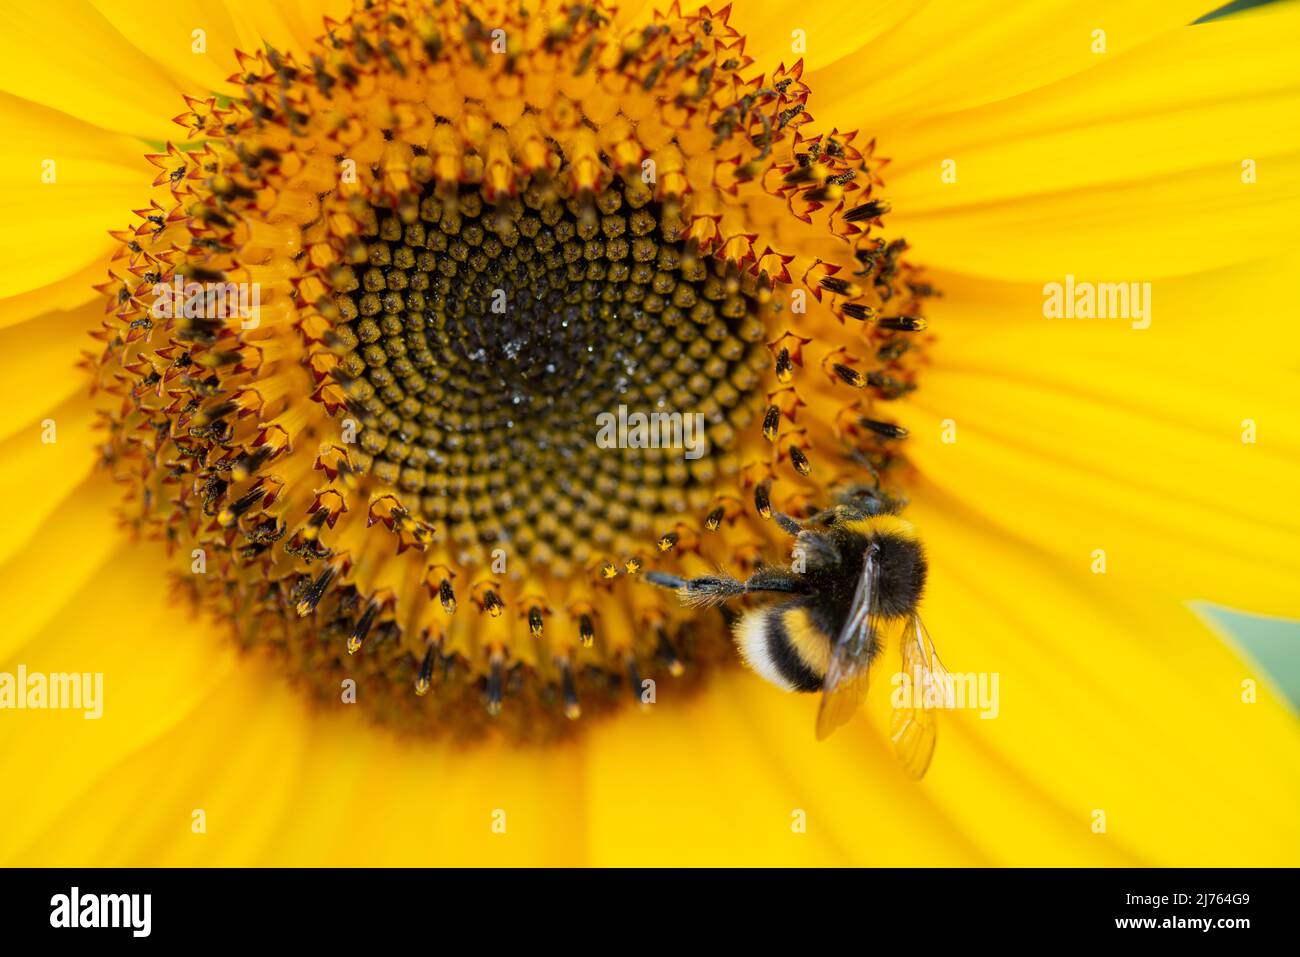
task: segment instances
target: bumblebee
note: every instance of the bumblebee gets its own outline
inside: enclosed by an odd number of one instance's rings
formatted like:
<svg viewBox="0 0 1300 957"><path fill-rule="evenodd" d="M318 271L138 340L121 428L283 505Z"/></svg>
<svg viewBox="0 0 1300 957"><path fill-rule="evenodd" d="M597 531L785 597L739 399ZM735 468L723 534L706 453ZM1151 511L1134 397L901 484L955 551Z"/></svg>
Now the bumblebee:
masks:
<svg viewBox="0 0 1300 957"><path fill-rule="evenodd" d="M891 717L891 738L904 769L919 779L930 765L936 738L936 717L924 698L947 675L917 611L926 584L927 560L912 524L900 515L904 503L873 488L856 487L841 494L837 504L801 522L774 511L774 520L794 538L793 561L789 567L761 566L745 581L719 575L687 579L656 571L645 574L650 583L675 590L685 605L706 607L751 594L782 594L787 600L734 614L725 609L740 656L762 677L788 692L821 692L815 735L821 740L852 717L866 696L870 667L887 644L898 643L902 672L913 685Z"/></svg>

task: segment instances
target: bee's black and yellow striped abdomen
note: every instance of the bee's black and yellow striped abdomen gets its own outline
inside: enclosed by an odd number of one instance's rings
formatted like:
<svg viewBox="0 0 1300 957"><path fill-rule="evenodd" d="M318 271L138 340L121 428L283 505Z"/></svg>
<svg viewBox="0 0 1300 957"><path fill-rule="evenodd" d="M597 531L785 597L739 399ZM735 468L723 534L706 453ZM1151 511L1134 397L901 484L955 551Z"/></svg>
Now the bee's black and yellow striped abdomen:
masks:
<svg viewBox="0 0 1300 957"><path fill-rule="evenodd" d="M807 610L798 603L792 602L785 605L756 609L745 614L736 624L735 636L743 658L763 677L786 690L812 692L821 688L831 645L826 637L810 627Z"/></svg>

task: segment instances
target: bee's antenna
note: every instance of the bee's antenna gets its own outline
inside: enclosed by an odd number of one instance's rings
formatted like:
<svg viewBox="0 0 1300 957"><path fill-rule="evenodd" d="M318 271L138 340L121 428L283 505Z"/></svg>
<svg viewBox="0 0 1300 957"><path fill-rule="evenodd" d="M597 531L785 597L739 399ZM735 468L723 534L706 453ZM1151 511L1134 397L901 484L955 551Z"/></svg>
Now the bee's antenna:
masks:
<svg viewBox="0 0 1300 957"><path fill-rule="evenodd" d="M847 455L845 457L866 469L870 475L877 490L881 489L881 480L878 469L875 466L860 449L850 446L846 444Z"/></svg>

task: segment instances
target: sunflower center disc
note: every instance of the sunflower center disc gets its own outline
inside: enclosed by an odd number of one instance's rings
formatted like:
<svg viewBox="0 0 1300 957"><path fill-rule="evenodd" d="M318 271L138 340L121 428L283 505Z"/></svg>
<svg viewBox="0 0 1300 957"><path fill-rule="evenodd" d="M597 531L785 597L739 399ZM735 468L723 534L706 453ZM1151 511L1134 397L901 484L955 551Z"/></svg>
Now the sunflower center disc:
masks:
<svg viewBox="0 0 1300 957"><path fill-rule="evenodd" d="M440 195L426 191L417 208L371 208L348 252L350 263L332 275L335 301L346 323L335 330L343 357L336 372L363 427L358 440L376 480L415 498L425 519L457 523L460 538L486 544L512 543L520 557L533 561L581 561L590 545L608 544L619 530L648 526L655 516L683 505L683 494L711 478L716 464L707 457L687 462L679 448L605 449L596 442L598 416L618 409L704 414L712 454L728 450L735 435L726 414L739 405L769 359L756 299L713 257L700 255L680 239L678 224L641 184L612 186L585 200L563 199L543 182L534 181L519 200L489 206L475 189ZM563 523L538 523L546 511L562 516Z"/></svg>

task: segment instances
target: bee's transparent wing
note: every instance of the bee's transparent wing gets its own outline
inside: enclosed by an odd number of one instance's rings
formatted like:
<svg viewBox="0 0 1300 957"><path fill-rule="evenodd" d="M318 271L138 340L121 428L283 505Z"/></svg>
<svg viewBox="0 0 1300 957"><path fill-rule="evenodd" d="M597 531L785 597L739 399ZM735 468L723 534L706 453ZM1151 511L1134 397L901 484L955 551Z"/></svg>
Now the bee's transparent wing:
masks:
<svg viewBox="0 0 1300 957"><path fill-rule="evenodd" d="M937 733L936 697L946 697L950 690L951 677L939 659L934 645L918 615L914 614L909 618L900 640L901 667L910 685L909 707L894 708L891 720L891 739L900 762L908 773L918 779L924 776L933 756Z"/></svg>
<svg viewBox="0 0 1300 957"><path fill-rule="evenodd" d="M876 557L876 550L873 545L864 556L863 570L845 624L832 646L830 661L823 683L823 690L816 723L816 735L819 741L850 720L861 704L867 692L870 665L874 658L880 641L879 586L879 567Z"/></svg>

